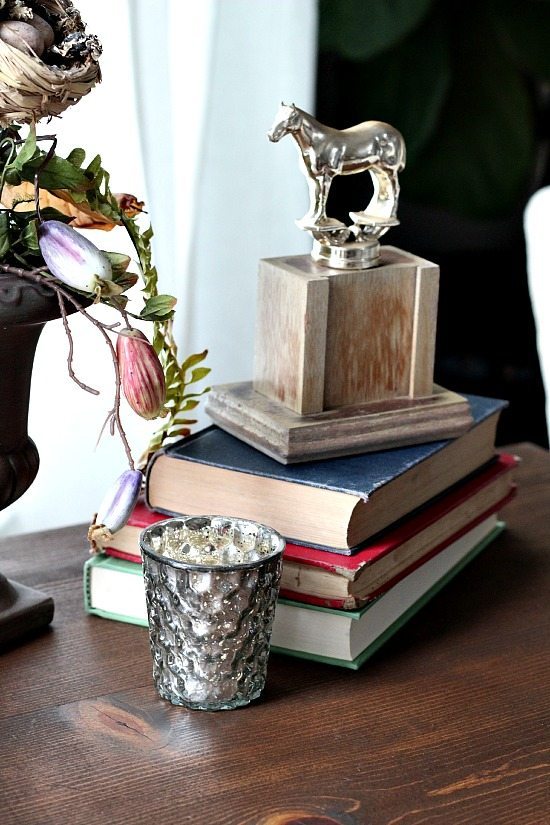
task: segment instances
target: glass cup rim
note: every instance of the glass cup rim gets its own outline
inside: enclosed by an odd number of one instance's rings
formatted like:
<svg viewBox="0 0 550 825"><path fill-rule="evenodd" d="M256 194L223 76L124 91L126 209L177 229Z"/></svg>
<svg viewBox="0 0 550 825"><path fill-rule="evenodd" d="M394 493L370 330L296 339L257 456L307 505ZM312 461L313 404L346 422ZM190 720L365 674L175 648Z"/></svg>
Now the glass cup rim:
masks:
<svg viewBox="0 0 550 825"><path fill-rule="evenodd" d="M272 527L250 519L217 514L199 514L183 516L172 516L149 525L140 532L139 543L142 556L145 555L157 562L170 566L177 569L210 572L227 572L245 569L252 569L260 566L282 554L286 545L286 541L282 535ZM147 534L154 529L176 522L185 523L185 521L198 518L213 519L221 519L261 528L270 532L276 540L277 547L266 555L252 561L225 565L190 562L186 562L162 555L154 551L150 545L150 541Z"/></svg>

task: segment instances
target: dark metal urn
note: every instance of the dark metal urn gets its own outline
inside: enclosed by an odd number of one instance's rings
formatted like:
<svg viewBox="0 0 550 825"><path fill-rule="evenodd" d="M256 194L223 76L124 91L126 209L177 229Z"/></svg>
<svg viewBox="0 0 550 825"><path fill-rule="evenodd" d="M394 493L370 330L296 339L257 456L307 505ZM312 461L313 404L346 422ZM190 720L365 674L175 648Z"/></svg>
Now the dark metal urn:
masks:
<svg viewBox="0 0 550 825"><path fill-rule="evenodd" d="M61 316L56 295L44 285L26 282L16 276L0 273L0 509L4 509L17 499L30 487L38 471L39 459L37 448L27 434L27 426L32 369L37 342L46 322ZM0 573L0 647L8 644L50 623L54 612L53 600L40 592L10 581ZM74 310L67 307L68 313Z"/></svg>

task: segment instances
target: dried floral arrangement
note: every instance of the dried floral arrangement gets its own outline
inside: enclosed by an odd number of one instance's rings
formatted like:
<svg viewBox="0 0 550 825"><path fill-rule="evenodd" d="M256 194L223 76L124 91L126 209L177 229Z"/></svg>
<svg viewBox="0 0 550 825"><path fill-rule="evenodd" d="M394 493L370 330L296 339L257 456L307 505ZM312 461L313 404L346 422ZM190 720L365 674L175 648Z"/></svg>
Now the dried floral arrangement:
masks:
<svg viewBox="0 0 550 825"><path fill-rule="evenodd" d="M165 443L188 434L195 419L188 417L208 388L195 389L210 371L202 364L207 354L206 350L180 361L173 335L174 297L158 292L158 275L152 261L152 227L142 228L143 204L132 195L112 193L109 176L98 155L87 161L84 149L75 147L66 158L56 154L57 139L54 134L37 136L35 125L40 118L54 116L79 100L100 78L98 59L102 49L96 36L87 34L79 13L69 0L0 0L0 271L49 288L56 295L68 342L68 371L71 379L87 392L99 394L78 377L73 366L74 342L68 315L76 311L94 325L111 353L114 382L113 402L103 427L121 438L129 465L103 499L88 535L93 546L98 537L107 538L125 523L142 488L144 469L151 454ZM163 419L136 467L121 419L120 406L122 393L135 413L146 419ZM132 260L126 255L102 250L79 232L79 228L108 231L118 226L125 228L135 251L138 274L128 271ZM116 316L111 324L94 317L93 305L100 302L110 307ZM151 341L133 322L146 321L152 324ZM129 290L139 282L142 290L139 301ZM21 123L30 123L24 135Z"/></svg>

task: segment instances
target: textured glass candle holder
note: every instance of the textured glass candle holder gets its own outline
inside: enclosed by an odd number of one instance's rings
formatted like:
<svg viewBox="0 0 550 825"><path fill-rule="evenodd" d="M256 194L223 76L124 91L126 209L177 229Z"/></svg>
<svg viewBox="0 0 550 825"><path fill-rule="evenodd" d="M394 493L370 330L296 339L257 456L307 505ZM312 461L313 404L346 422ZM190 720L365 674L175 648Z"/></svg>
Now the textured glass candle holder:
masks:
<svg viewBox="0 0 550 825"><path fill-rule="evenodd" d="M141 542L153 668L153 678L159 695L174 704L205 710L231 709L246 705L260 696L265 684L272 626L279 585L285 541L276 531L254 522L221 516L195 516L169 519L150 526L141 533Z"/></svg>

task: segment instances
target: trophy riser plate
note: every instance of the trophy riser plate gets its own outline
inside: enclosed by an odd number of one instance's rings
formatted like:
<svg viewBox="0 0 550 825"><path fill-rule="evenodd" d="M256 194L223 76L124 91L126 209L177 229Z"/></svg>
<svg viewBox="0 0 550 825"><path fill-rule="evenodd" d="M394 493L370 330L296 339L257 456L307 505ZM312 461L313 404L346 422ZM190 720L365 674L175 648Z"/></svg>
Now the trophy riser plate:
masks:
<svg viewBox="0 0 550 825"><path fill-rule="evenodd" d="M346 407L308 415L299 415L281 404L255 391L251 381L215 386L209 394L206 411L213 421L223 429L283 464L288 464L382 450L456 437L465 432L473 424L467 400L456 393L434 385L432 395L421 398L399 398Z"/></svg>
<svg viewBox="0 0 550 825"><path fill-rule="evenodd" d="M341 270L363 270L380 265L380 244L375 239L367 242L350 242L340 245L332 245L319 240L314 240L311 256L314 261L330 268Z"/></svg>

